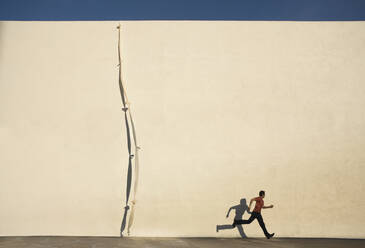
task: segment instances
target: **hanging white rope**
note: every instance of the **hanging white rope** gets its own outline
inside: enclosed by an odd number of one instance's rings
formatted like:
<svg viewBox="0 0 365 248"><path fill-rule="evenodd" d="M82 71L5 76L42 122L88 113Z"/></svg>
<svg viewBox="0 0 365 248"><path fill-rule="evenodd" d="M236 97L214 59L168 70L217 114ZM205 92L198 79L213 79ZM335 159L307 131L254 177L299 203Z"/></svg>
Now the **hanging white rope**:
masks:
<svg viewBox="0 0 365 248"><path fill-rule="evenodd" d="M120 35L121 27L120 25L117 27L118 31L118 39L119 79L119 85L123 106L122 110L123 110L125 118L126 129L127 135L127 142L129 158L128 161L127 183L126 192L126 201L124 209L124 213L120 231L120 236L123 237L123 231L125 230L129 207L130 202L131 204L131 211L129 217L128 226L127 231L130 236L130 230L133 224L136 201L136 197L137 189L139 178L139 148L137 144L137 140L136 131L129 102L122 78L122 64L120 44ZM134 157L134 180L132 200L129 201L131 189L133 170L133 166L132 160ZM134 156L132 153L131 148L131 144L129 122L130 122L132 129L132 134L134 146ZM126 115L128 111L128 116Z"/></svg>

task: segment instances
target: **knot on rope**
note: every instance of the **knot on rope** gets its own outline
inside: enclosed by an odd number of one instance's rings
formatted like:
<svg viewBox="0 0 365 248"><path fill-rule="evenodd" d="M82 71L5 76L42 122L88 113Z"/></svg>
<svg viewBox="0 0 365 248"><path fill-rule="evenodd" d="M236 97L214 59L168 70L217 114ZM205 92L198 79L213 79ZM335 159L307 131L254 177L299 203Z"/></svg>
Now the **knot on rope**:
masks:
<svg viewBox="0 0 365 248"><path fill-rule="evenodd" d="M129 210L130 207L127 205L127 207L126 205L124 209L126 210Z"/></svg>
<svg viewBox="0 0 365 248"><path fill-rule="evenodd" d="M122 109L125 113L128 109L127 107L123 107Z"/></svg>

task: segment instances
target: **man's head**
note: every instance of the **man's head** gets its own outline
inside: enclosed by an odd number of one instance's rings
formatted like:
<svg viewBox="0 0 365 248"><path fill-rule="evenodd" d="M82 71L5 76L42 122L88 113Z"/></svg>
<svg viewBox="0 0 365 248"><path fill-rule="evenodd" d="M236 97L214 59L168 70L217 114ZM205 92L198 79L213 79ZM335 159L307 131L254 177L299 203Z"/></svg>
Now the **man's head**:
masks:
<svg viewBox="0 0 365 248"><path fill-rule="evenodd" d="M263 198L265 197L265 191L261 190L259 193L259 196Z"/></svg>

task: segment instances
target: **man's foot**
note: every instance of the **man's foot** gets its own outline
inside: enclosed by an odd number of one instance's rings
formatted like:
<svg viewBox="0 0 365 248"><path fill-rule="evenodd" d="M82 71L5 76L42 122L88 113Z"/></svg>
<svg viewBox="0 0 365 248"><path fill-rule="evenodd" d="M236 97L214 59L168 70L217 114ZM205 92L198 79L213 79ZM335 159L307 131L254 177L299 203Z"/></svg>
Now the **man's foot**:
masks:
<svg viewBox="0 0 365 248"><path fill-rule="evenodd" d="M268 239L272 238L275 234L276 233L272 233L271 235L270 233L267 237L266 235L267 239Z"/></svg>
<svg viewBox="0 0 365 248"><path fill-rule="evenodd" d="M235 219L232 225L234 227L236 227L236 221Z"/></svg>

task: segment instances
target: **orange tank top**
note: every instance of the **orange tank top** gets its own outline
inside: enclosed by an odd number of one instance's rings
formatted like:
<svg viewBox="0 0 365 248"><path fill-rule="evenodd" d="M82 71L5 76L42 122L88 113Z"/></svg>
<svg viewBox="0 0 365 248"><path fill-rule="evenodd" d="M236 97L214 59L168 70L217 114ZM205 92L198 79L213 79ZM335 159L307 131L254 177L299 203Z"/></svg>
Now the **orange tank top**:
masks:
<svg viewBox="0 0 365 248"><path fill-rule="evenodd" d="M260 213L263 206L264 206L264 202L262 198L261 197L257 197L253 199L256 201L255 207L253 211L254 212Z"/></svg>

